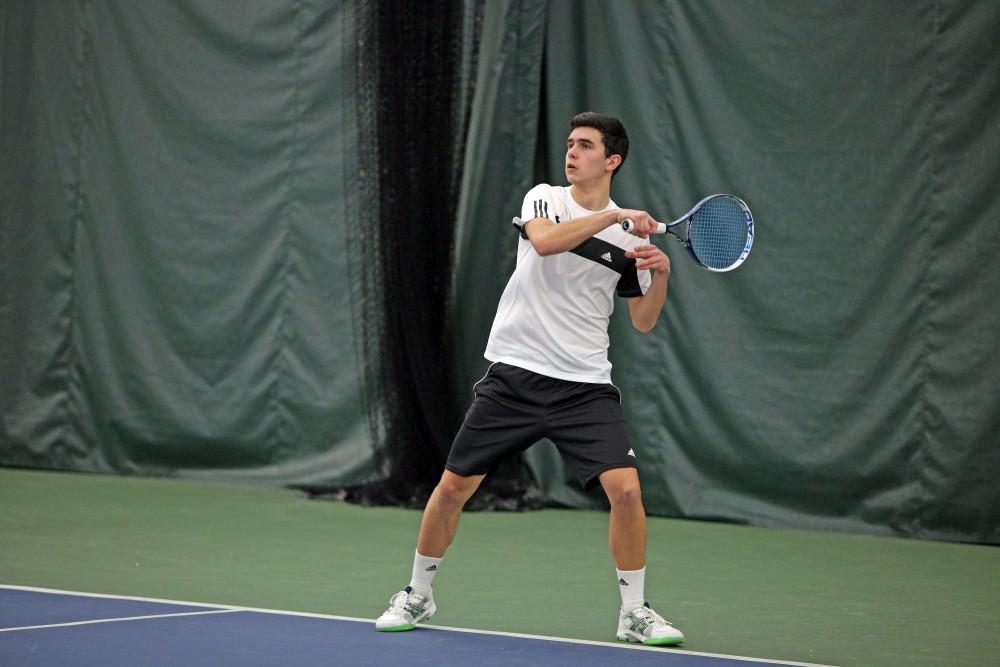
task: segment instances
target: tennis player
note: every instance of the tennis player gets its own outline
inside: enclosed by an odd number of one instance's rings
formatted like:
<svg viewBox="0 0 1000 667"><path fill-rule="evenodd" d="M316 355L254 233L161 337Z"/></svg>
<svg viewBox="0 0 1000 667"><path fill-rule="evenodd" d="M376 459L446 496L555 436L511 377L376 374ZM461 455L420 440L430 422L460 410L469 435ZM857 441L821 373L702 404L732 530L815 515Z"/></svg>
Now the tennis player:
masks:
<svg viewBox="0 0 1000 667"><path fill-rule="evenodd" d="M621 595L617 634L619 640L653 645L681 643L685 636L651 608L644 598L646 519L640 493L636 452L626 428L618 389L611 383L608 326L616 295L627 298L633 327L645 334L655 327L667 296L670 262L662 250L645 240L658 222L645 211L619 208L610 198L611 182L628 155L629 141L623 125L613 117L586 111L571 119L565 159L567 186L537 185L524 196L520 219L514 219L519 236L516 267L502 295L484 355L493 364L474 388L475 398L452 445L443 475L424 511L409 585L392 597L388 609L375 621L378 631L409 631L436 612L431 586L446 550L453 540L463 506L489 472L504 459L523 450L542 438L549 438L586 489L601 484L611 503L609 540ZM618 223L627 218L635 222L634 230L627 234Z"/></svg>

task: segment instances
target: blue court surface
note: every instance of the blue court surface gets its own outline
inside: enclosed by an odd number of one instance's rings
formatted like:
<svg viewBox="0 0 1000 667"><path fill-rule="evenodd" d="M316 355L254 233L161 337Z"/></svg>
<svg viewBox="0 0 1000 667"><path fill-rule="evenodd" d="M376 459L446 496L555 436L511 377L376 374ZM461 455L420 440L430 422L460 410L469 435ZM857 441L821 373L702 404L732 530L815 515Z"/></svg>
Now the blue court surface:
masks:
<svg viewBox="0 0 1000 667"><path fill-rule="evenodd" d="M0 585L0 665L7 667L65 666L100 667L223 666L382 666L416 665L457 666L595 666L734 667L753 665L804 665L808 664L696 653L678 650L486 632L428 626L406 633L375 633L371 620L216 605L111 596Z"/></svg>

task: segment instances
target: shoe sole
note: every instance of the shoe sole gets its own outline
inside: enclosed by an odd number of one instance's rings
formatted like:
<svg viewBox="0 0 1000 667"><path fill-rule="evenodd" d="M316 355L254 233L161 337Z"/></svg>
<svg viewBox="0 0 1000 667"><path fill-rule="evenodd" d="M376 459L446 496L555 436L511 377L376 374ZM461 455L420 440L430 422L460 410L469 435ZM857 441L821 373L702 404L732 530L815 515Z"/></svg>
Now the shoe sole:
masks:
<svg viewBox="0 0 1000 667"><path fill-rule="evenodd" d="M400 632L413 630L416 626L412 624L403 624L403 625L381 628L376 628L377 631L382 632Z"/></svg>
<svg viewBox="0 0 1000 667"><path fill-rule="evenodd" d="M683 642L685 638L671 637L650 638L643 640L637 640L627 636L620 635L616 638L621 642L630 643L636 643L649 646L677 645Z"/></svg>

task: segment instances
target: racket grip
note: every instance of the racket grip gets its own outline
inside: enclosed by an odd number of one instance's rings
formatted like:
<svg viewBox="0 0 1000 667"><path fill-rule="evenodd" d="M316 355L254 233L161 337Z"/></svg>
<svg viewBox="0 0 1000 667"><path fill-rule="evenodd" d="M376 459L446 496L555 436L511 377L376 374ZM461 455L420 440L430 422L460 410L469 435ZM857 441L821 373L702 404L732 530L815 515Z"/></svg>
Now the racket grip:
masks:
<svg viewBox="0 0 1000 667"><path fill-rule="evenodd" d="M621 222L621 226L624 232L630 232L634 227L634 223L631 219L626 219ZM667 227L665 223L658 223L656 230L652 233L659 234L665 234Z"/></svg>

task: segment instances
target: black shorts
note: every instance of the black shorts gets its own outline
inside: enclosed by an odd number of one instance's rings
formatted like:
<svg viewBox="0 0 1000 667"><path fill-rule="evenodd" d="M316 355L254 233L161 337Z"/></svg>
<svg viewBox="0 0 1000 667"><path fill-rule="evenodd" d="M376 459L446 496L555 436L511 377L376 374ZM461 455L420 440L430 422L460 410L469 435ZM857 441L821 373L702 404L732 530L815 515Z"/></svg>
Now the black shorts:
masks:
<svg viewBox="0 0 1000 667"><path fill-rule="evenodd" d="M446 465L446 469L463 476L488 474L506 458L524 450L542 438L549 438L557 447L564 461L574 472L586 490L595 486L601 473L614 468L636 467L636 461L621 407L619 392L613 385L564 381L498 362L491 366L486 376L474 386L475 398L452 445Z"/></svg>

